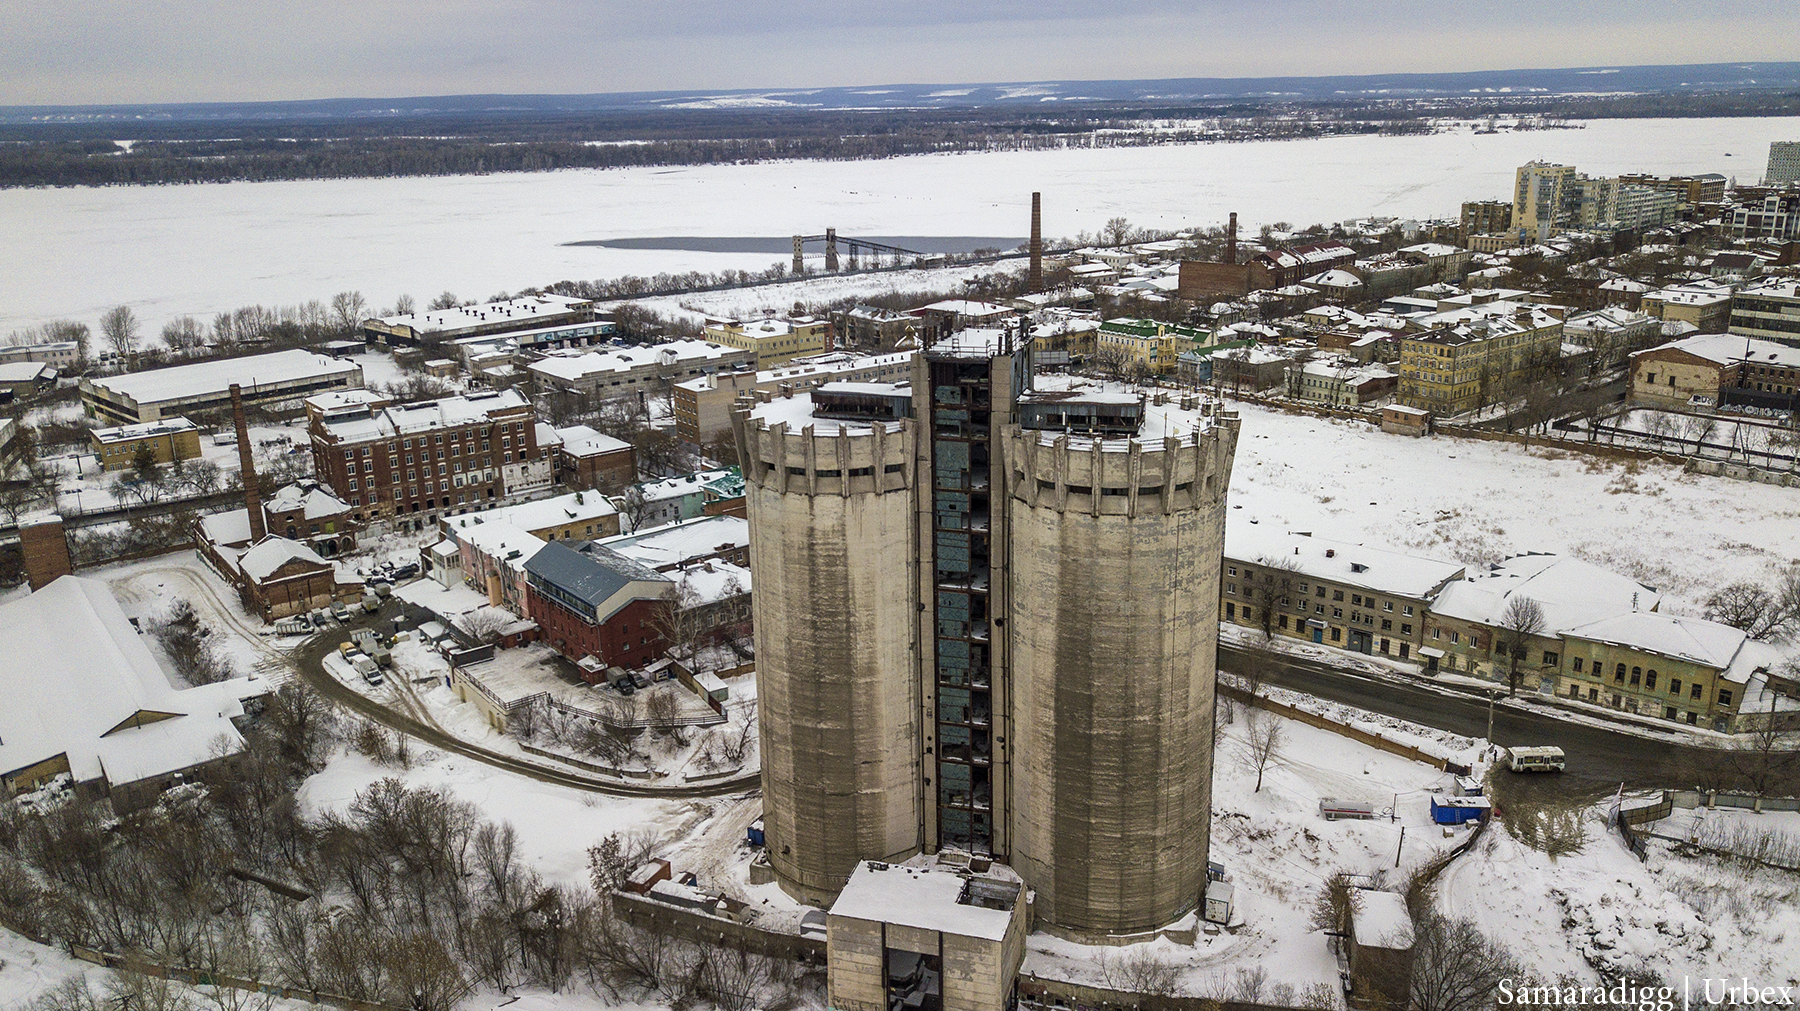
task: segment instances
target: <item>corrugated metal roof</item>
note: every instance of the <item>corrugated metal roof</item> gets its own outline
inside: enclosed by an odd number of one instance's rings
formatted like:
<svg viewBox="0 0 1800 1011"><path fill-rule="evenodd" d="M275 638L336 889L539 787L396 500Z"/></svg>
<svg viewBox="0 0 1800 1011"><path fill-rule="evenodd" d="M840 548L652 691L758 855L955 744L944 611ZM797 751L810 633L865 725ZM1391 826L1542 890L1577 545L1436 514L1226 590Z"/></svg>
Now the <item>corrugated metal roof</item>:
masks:
<svg viewBox="0 0 1800 1011"><path fill-rule="evenodd" d="M614 551L590 541L551 541L525 564L526 571L568 593L597 607L633 581L669 582L668 577Z"/></svg>

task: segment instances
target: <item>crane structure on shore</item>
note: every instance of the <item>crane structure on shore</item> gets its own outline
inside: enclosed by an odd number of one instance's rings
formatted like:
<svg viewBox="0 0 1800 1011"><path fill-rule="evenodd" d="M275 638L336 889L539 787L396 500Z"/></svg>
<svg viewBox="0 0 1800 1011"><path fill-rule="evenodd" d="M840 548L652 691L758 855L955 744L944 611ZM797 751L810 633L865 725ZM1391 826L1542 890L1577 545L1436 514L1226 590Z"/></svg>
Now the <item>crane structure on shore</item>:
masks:
<svg viewBox="0 0 1800 1011"><path fill-rule="evenodd" d="M794 235L792 273L797 276L804 273L804 250L807 243L824 243L825 271L831 273L839 272L839 246L840 240L848 248L848 269L854 271L859 269L859 255L865 251L872 254L887 254L898 258L903 257L920 258L929 254L864 239L840 238L835 228L827 228L823 235Z"/></svg>

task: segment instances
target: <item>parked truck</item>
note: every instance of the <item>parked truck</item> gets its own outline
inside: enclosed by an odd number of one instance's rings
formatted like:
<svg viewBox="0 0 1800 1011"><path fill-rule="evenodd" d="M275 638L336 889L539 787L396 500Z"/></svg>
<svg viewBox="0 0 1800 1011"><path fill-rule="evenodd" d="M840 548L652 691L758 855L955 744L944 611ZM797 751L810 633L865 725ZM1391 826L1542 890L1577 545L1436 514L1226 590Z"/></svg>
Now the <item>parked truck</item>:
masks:
<svg viewBox="0 0 1800 1011"><path fill-rule="evenodd" d="M370 656L361 653L351 654L350 661L355 670L371 685L378 686L382 684L384 680L377 664Z"/></svg>

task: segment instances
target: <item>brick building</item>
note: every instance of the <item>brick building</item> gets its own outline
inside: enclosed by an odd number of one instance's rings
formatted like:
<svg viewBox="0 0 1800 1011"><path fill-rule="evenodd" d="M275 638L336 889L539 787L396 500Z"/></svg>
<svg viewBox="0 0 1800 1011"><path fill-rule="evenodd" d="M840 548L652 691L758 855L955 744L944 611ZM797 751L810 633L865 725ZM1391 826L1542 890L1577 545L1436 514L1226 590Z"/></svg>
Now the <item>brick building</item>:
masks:
<svg viewBox="0 0 1800 1011"><path fill-rule="evenodd" d="M654 626L657 610L674 591L675 581L592 541L551 541L526 562L527 610L551 645L573 661L592 656L603 665L631 668L651 662L666 649L665 640Z"/></svg>
<svg viewBox="0 0 1800 1011"><path fill-rule="evenodd" d="M1228 262L1185 261L1180 264L1178 278L1178 297L1193 299L1215 296L1243 295L1253 291L1282 288L1321 273L1350 265L1357 259L1355 251L1341 242L1327 241L1263 252L1242 263Z"/></svg>
<svg viewBox="0 0 1800 1011"><path fill-rule="evenodd" d="M309 398L306 403L315 474L352 506L354 521L410 514L432 521L441 513L466 512L551 483L552 463L536 443L535 409L519 392L505 390L406 404L389 404L371 394L355 393Z"/></svg>
<svg viewBox="0 0 1800 1011"><path fill-rule="evenodd" d="M109 471L122 470L134 466L140 449L147 450L153 463L162 464L197 458L202 455L198 426L184 417L171 417L154 422L89 430L90 444L103 469Z"/></svg>
<svg viewBox="0 0 1800 1011"><path fill-rule="evenodd" d="M566 487L578 489L592 489L607 495L620 495L637 479L635 449L624 441L602 434L589 426L579 425L556 430L561 445L556 450L557 480Z"/></svg>

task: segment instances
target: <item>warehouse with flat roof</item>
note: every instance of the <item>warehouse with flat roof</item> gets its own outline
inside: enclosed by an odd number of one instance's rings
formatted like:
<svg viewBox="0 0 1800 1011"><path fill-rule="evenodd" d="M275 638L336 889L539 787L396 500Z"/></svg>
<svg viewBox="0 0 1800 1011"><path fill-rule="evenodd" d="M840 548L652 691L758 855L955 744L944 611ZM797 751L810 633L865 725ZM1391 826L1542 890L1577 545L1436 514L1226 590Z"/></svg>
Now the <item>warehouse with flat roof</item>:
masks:
<svg viewBox="0 0 1800 1011"><path fill-rule="evenodd" d="M361 388L364 380L359 364L297 349L233 359L225 359L106 377L83 377L80 386L84 410L89 417L119 425L131 425L228 408L230 403L229 387L239 383L246 406L267 405L299 400L320 393Z"/></svg>

